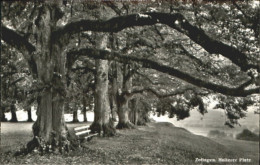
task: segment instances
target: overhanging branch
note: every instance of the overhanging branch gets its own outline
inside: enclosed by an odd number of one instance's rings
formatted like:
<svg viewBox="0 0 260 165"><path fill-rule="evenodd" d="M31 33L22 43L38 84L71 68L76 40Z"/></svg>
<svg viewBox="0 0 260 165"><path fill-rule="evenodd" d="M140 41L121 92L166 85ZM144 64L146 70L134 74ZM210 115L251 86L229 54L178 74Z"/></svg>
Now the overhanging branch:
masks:
<svg viewBox="0 0 260 165"><path fill-rule="evenodd" d="M83 48L85 49L77 50L73 50L69 52L69 55L85 55L92 58L97 59L101 59L112 60L117 61L123 63L138 63L141 67L153 69L167 74L178 78L199 87L203 87L210 90L227 95L236 96L242 96L242 97L253 94L258 93L260 93L260 87L258 87L251 89L245 90L238 87L234 87L234 88L216 84L205 80L202 80L182 71L179 70L169 66L164 65L152 60L143 58L126 55L123 55L116 52L110 52L106 50L99 50L92 48Z"/></svg>
<svg viewBox="0 0 260 165"><path fill-rule="evenodd" d="M259 72L260 68L257 64L249 64L247 60L248 60L246 55L237 49L224 43L214 39L210 37L201 29L189 23L188 21L182 14L178 13L171 14L167 13L162 13L150 12L152 13L134 14L125 16L121 16L115 17L111 19L103 21L101 20L83 20L75 22L70 23L65 26L54 31L55 38L60 38L64 36L68 36L83 31L109 32L118 32L129 27L150 25L154 25L158 23L167 25L172 28L177 30L182 33L188 36L189 38L209 52L209 53L220 54L231 60L235 64L239 66L243 71L245 71L251 68L257 69Z"/></svg>
<svg viewBox="0 0 260 165"><path fill-rule="evenodd" d="M132 95L145 92L149 92L153 94L157 97L160 98L164 98L174 96L185 93L185 92L190 90L194 90L194 87L188 87L177 89L176 90L172 92L167 94L163 94L152 88L148 87L141 89L136 89L131 92Z"/></svg>
<svg viewBox="0 0 260 165"><path fill-rule="evenodd" d="M2 32L2 36L1 40L2 40L8 44L9 45L15 48L19 51L22 52L23 55L27 61L31 72L32 72L33 77L37 77L37 69L36 64L34 60L32 55L31 55L35 50L36 52L36 48L30 43L26 37L24 37L17 33L15 31L4 26L1 27Z"/></svg>
<svg viewBox="0 0 260 165"><path fill-rule="evenodd" d="M6 42L8 44L16 48L17 50L24 51L24 50L28 52L28 53L32 53L33 52L36 50L34 46L30 43L29 42L27 39L27 38L24 37L12 30L4 26L2 26L2 40Z"/></svg>

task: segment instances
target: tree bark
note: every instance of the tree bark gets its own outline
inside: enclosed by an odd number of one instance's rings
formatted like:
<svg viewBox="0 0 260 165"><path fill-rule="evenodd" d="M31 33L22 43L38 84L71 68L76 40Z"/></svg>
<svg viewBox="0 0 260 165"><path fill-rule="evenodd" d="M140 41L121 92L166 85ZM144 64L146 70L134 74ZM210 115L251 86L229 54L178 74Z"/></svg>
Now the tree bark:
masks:
<svg viewBox="0 0 260 165"><path fill-rule="evenodd" d="M33 120L32 119L32 115L31 108L30 106L27 110L28 118L27 122L32 122Z"/></svg>
<svg viewBox="0 0 260 165"><path fill-rule="evenodd" d="M119 96L118 103L118 114L119 120L118 124L116 128L119 129L130 128L134 128L133 124L130 122L129 117L129 112L130 110L128 105L129 97L126 96L125 93L131 93L132 84L132 80L129 74L130 74L130 66L128 65L124 65L123 72L123 79L122 90L122 94L119 93L118 98Z"/></svg>
<svg viewBox="0 0 260 165"><path fill-rule="evenodd" d="M95 98L94 117L94 121L90 127L91 131L93 132L97 132L101 134L103 133L104 136L112 136L115 134L115 130L112 123L110 119L111 109L110 110L108 91L108 71L109 67L108 62L107 60L96 60L96 68L97 72L96 77L96 84L94 96ZM107 36L105 35L101 36L100 34L96 36L97 42L97 47L103 49L107 48L106 47L107 41Z"/></svg>
<svg viewBox="0 0 260 165"><path fill-rule="evenodd" d="M117 121L117 113L118 109L117 108L116 97L117 91L116 93L117 89L117 79L115 78L113 78L112 83L112 93L111 98L112 96L111 101L111 113L112 119L113 121Z"/></svg>
<svg viewBox="0 0 260 165"><path fill-rule="evenodd" d="M63 51L63 46L61 42L57 41L55 37L52 35L52 31L56 28L56 24L60 17L60 12L56 2L54 3L49 3L47 2L41 5L39 10L41 11L35 21L36 39L36 51L32 57L37 67L35 72L37 73L37 82L43 86L41 93L37 100L38 104L37 113L37 119L33 126L34 139L27 144L28 153L36 147L43 151L48 151L53 150L62 152L64 151L69 151L72 143L69 143L69 141L73 142L65 124L64 115L64 105L66 93L66 74L65 67L66 57Z"/></svg>
<svg viewBox="0 0 260 165"><path fill-rule="evenodd" d="M18 122L16 112L16 108L14 104L12 104L10 108L11 114L11 118L10 122Z"/></svg>
<svg viewBox="0 0 260 165"><path fill-rule="evenodd" d="M134 125L137 125L138 120L139 118L138 119L139 114L138 109L138 100L139 102L138 98L135 98L131 100L130 103L131 110L129 114L130 120Z"/></svg>
<svg viewBox="0 0 260 165"><path fill-rule="evenodd" d="M117 98L116 100L118 88L117 69L117 64L118 63L114 62L112 64L112 69L113 75L112 84L110 97L112 98L110 98L111 110L112 120L115 121L117 121L117 110L118 112L117 106L118 108L117 103Z"/></svg>
<svg viewBox="0 0 260 165"><path fill-rule="evenodd" d="M129 114L130 110L128 106L128 101L126 101L126 102L120 105L118 110L118 114L119 120L118 124L116 128L119 129L130 128L134 128L133 124L130 122L129 118Z"/></svg>

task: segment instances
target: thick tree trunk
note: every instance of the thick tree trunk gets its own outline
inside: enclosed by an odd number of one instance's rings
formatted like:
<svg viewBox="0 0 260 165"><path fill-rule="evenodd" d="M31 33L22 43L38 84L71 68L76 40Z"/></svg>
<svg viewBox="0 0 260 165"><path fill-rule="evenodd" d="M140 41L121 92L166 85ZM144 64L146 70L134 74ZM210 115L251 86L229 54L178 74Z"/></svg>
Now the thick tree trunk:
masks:
<svg viewBox="0 0 260 165"><path fill-rule="evenodd" d="M96 68L97 72L96 77L95 98L94 117L94 121L91 126L90 128L92 132L104 133L102 134L105 136L112 136L115 134L115 130L111 121L110 118L111 111L109 103L108 88L108 71L109 67L108 62L107 60L96 60ZM107 37L106 35L100 36L102 35L97 35L97 48L100 49L105 49L106 47L107 41Z"/></svg>
<svg viewBox="0 0 260 165"><path fill-rule="evenodd" d="M117 82L118 84L117 79L117 65L115 61L112 65L113 69L112 67L113 73L112 86L110 98L111 110L112 119L113 121L117 121L117 110L118 112L117 106L118 108L117 103L117 98L116 100L118 88Z"/></svg>
<svg viewBox="0 0 260 165"><path fill-rule="evenodd" d="M32 115L31 108L30 106L27 110L28 118L27 122L32 122L33 120L32 119Z"/></svg>
<svg viewBox="0 0 260 165"><path fill-rule="evenodd" d="M38 70L38 75L40 80L49 84L42 93L38 100L37 119L33 126L34 139L32 143L28 143L28 148L30 152L34 147L38 147L44 150L49 150L57 148L62 152L64 148L69 152L68 133L65 125L64 116L64 108L65 84L62 78L65 74L61 76L57 77L56 75L51 75L56 72L61 73L63 72L58 67L64 68L64 65L56 63L56 68L54 72L51 67L47 69L39 66L45 67L49 65L42 60L37 62L39 67ZM53 56L59 56L59 54L52 53ZM39 70L44 70L44 68L47 72L42 72ZM43 147L45 146L51 146L51 148ZM46 81L46 79L51 81Z"/></svg>
<svg viewBox="0 0 260 165"><path fill-rule="evenodd" d="M128 106L128 101L126 101L126 102L120 105L118 110L118 114L119 120L118 124L116 128L119 129L130 128L134 128L133 124L130 121L129 116L129 112L130 110Z"/></svg>
<svg viewBox="0 0 260 165"><path fill-rule="evenodd" d="M16 108L14 104L12 104L10 108L11 114L11 118L10 122L18 122L16 112Z"/></svg>
<svg viewBox="0 0 260 165"><path fill-rule="evenodd" d="M130 67L129 65L124 65L123 76L122 93L121 95L119 92L118 97L119 97L118 102L118 113L119 121L117 127L117 129L130 128L134 128L134 125L130 122L129 117L129 110L130 110L128 106L128 100L129 100L128 96L123 93L131 93L132 83L132 79L129 77Z"/></svg>
<svg viewBox="0 0 260 165"><path fill-rule="evenodd" d="M36 136L42 138L42 139L50 144L53 144L54 137L53 139L52 136L56 136L58 140L59 139L63 136L65 137L66 132L63 114L63 104L62 99L53 104L52 101L54 93L51 89L47 89L38 100L37 119L33 126L34 136ZM60 107L57 106L61 105L60 106Z"/></svg>
<svg viewBox="0 0 260 165"><path fill-rule="evenodd" d="M47 2L40 7L41 12L39 14L35 22L36 26L35 29L36 33L36 48L37 50L33 56L37 68L35 68L37 73L37 81L44 86L40 96L38 98L37 119L33 126L34 139L27 144L28 152L32 151L35 147L42 151L58 151L63 152L64 150L69 151L72 143L74 139L69 139L72 137L68 132L64 119L64 105L66 94L66 81L65 77L66 73L65 67L66 61L66 56L63 50L64 50L62 46L64 41L56 41L56 37L52 36L52 32L56 27L56 22L59 20L60 16L59 6L56 5L62 1L55 1L55 3L51 3Z"/></svg>

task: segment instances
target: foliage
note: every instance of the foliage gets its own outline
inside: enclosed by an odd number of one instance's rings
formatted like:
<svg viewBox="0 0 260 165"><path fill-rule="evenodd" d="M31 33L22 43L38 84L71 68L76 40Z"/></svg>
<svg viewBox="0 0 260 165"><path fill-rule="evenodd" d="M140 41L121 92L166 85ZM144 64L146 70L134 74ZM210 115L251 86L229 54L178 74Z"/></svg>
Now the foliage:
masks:
<svg viewBox="0 0 260 165"><path fill-rule="evenodd" d="M26 61L22 55L14 49L3 43L2 47L3 53L1 59L1 97L1 104L2 102L1 107L4 107L4 109L9 110L9 108L12 104L16 104L17 107L26 109L29 106L31 106L35 99L31 97L32 92L30 92L32 85L32 77L30 76L30 72L27 65ZM10 51L5 51L8 49Z"/></svg>
<svg viewBox="0 0 260 165"><path fill-rule="evenodd" d="M130 107L132 110L131 109L130 114L133 113L133 108L136 112L137 110L138 115L138 119L136 124L139 125L146 125L146 123L150 122L149 114L153 111L152 107L152 103L154 100L155 99L151 99L143 97L137 97L139 98L135 98L130 101L131 102ZM134 113L133 115L135 115Z"/></svg>
<svg viewBox="0 0 260 165"><path fill-rule="evenodd" d="M240 140L255 141L259 141L259 135L256 134L247 129L244 129L241 133L237 134L236 139Z"/></svg>
<svg viewBox="0 0 260 165"><path fill-rule="evenodd" d="M187 92L183 95L178 95L174 98L169 98L159 99L161 100L157 103L157 107L156 111L163 115L167 112L169 113L169 118L172 118L176 116L177 120L182 120L190 116L190 110L191 110L196 107L198 107L198 111L202 114L206 113L207 111L205 108L203 101L201 97L195 94L188 92Z"/></svg>
<svg viewBox="0 0 260 165"><path fill-rule="evenodd" d="M227 119L228 119L225 124L226 125L230 127L234 127L234 125L239 124L238 121L240 119L246 117L246 114L247 108L255 103L255 101L251 100L253 99L249 97L243 98L236 98L227 96L219 95L217 96L218 102L214 108L216 108L214 109L220 108L226 111Z"/></svg>
<svg viewBox="0 0 260 165"><path fill-rule="evenodd" d="M207 136L210 137L219 138L223 138L227 136L227 134L225 132L217 130L210 130Z"/></svg>

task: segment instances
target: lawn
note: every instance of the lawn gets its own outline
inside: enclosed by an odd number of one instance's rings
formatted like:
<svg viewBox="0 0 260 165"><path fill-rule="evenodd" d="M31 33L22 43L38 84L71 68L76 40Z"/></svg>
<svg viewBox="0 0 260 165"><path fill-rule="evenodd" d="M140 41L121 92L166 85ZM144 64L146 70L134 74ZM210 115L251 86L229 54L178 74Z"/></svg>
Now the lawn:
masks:
<svg viewBox="0 0 260 165"><path fill-rule="evenodd" d="M15 124L5 123L2 126L2 138L1 147L0 164L82 164L178 164L183 164L188 165L201 163L195 163L196 158L214 159L223 158L237 159L240 158L249 158L252 162L243 164L258 164L259 159L258 155L259 151L257 142L251 142L222 139L212 139L201 136L195 135L182 128L176 127L169 123L150 123L146 126L141 126L136 129L130 130L120 130L115 137L105 138L98 137L94 138L89 142L85 142L82 149L78 151L72 152L66 155L58 155L50 154L42 156L35 154L31 154L23 156L14 157L12 154L19 146L26 143L31 137L31 123L19 123ZM83 124L67 124L71 128ZM16 130L4 129L8 125Z"/></svg>

